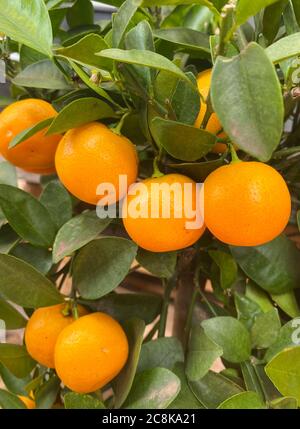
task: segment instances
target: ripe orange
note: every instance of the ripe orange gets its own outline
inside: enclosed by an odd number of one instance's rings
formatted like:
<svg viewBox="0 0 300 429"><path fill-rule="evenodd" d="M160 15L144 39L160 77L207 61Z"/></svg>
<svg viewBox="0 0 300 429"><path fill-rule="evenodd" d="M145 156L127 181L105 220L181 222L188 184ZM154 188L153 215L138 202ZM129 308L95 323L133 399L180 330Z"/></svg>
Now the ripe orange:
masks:
<svg viewBox="0 0 300 429"><path fill-rule="evenodd" d="M29 396L25 396L21 395L18 396L21 401L26 405L27 409L35 409L36 407L35 400L34 402L33 396L31 393Z"/></svg>
<svg viewBox="0 0 300 429"><path fill-rule="evenodd" d="M2 156L14 165L21 168L26 171L41 174L50 174L55 172L54 160L56 148L62 136L58 135L45 136L45 129L40 131L15 147L10 149L8 147L13 138L21 132L50 117L55 117L57 113L51 104L43 100L35 99L25 99L11 104L0 113L0 152Z"/></svg>
<svg viewBox="0 0 300 429"><path fill-rule="evenodd" d="M201 104L200 111L197 118L195 122L195 126L199 129L206 114L207 106L204 100L206 100L208 96L210 90L212 70L208 69L200 73L197 78L197 82L199 91L201 95ZM226 134L223 132L221 132L222 126L216 114L213 112L210 118L206 127L206 131L216 135L221 138L226 138ZM211 152L218 153L224 153L227 149L227 145L223 143L216 143Z"/></svg>
<svg viewBox="0 0 300 429"><path fill-rule="evenodd" d="M204 182L204 219L206 225L216 238L225 243L238 246L255 246L263 244L275 238L283 231L287 224L291 213L291 198L286 183L280 174L271 166L258 162L234 162L229 165L223 166L211 173Z"/></svg>
<svg viewBox="0 0 300 429"><path fill-rule="evenodd" d="M65 328L58 337L55 349L55 367L58 375L64 384L73 391L80 393L87 393L92 392L102 387L112 380L121 370L125 364L128 356L128 343L126 335L119 323L106 314L98 312L80 318Z"/></svg>
<svg viewBox="0 0 300 429"><path fill-rule="evenodd" d="M65 308L67 304L59 304L57 305L40 308L34 311L27 324L25 332L25 342L28 352L36 361L45 366L50 368L54 368L54 350L56 341L58 336L63 329L74 321L72 315L64 316L62 312ZM87 310L83 306L78 306L78 312L80 316L87 314Z"/></svg>
<svg viewBox="0 0 300 429"><path fill-rule="evenodd" d="M178 250L191 246L201 237L205 229L203 225L198 225L195 230L187 228L187 222L192 222L195 218L195 214L187 216L183 210L176 217L176 210L182 206L184 208L184 201L190 201L192 210L196 210L196 197L197 193L196 184L193 180L185 176L178 174L170 174L157 178L151 178L138 183L132 188L136 193L136 195L127 195L123 207L123 222L126 230L130 237L142 248L155 252L162 252ZM151 215L151 209L157 207L158 211L156 217ZM168 185L173 186L177 186L171 194L168 194ZM138 218L130 209L136 207L140 214ZM168 208L170 200L170 212L167 219L163 214ZM189 184L190 188L188 189L183 186ZM155 190L151 187L156 185ZM145 188L146 194L142 193Z"/></svg>
<svg viewBox="0 0 300 429"><path fill-rule="evenodd" d="M116 197L112 196L109 203L114 203L123 197L128 189L121 190L119 187L119 175L127 175L128 186L134 182L137 176L138 162L135 147L127 138L117 135L107 127L100 123L94 122L68 131L63 138L60 143L57 150L55 159L56 169L61 181L68 190L79 199L91 204L96 205L102 195L97 195L96 191L99 184L108 183L112 184L116 190Z"/></svg>

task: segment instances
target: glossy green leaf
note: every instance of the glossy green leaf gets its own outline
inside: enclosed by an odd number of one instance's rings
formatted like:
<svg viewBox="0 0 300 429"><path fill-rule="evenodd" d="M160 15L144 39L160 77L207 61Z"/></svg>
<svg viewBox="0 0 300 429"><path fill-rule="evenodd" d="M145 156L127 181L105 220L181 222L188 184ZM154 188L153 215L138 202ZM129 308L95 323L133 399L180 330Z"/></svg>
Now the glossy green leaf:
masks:
<svg viewBox="0 0 300 429"><path fill-rule="evenodd" d="M173 163L167 165L180 173L184 174L196 181L198 183L203 183L210 173L224 164L224 158L218 158L220 159L210 161L187 163L181 163L177 164Z"/></svg>
<svg viewBox="0 0 300 429"><path fill-rule="evenodd" d="M179 410L186 409L203 409L204 407L197 399L191 390L185 373L184 363L177 363L174 367L172 371L180 380L181 386L179 394L175 398L168 407L168 409L181 409Z"/></svg>
<svg viewBox="0 0 300 429"><path fill-rule="evenodd" d="M10 330L11 329L18 329L22 328L26 325L27 321L22 314L19 313L16 308L0 297L0 319L4 321L6 329Z"/></svg>
<svg viewBox="0 0 300 429"><path fill-rule="evenodd" d="M165 278L170 278L174 273L176 265L177 259L177 252L168 252L156 253L152 252L139 248L136 258L140 265L144 267L147 270L154 275L158 277Z"/></svg>
<svg viewBox="0 0 300 429"><path fill-rule="evenodd" d="M289 348L297 346L300 344L300 323L298 317L297 319L291 320L281 327L277 339L266 352L265 359L269 361L276 355L282 351L286 348Z"/></svg>
<svg viewBox="0 0 300 429"><path fill-rule="evenodd" d="M86 245L78 254L73 265L73 279L74 285L84 299L97 299L107 294L117 287L127 274L136 255L137 247L133 242L123 238L115 237L103 237Z"/></svg>
<svg viewBox="0 0 300 429"><path fill-rule="evenodd" d="M63 301L63 298L52 283L45 277L30 265L10 255L0 254L0 267L2 275L0 281L0 293L2 297L24 307L35 308L57 304Z"/></svg>
<svg viewBox="0 0 300 429"><path fill-rule="evenodd" d="M291 396L297 399L298 403L300 402L300 347L295 347L293 348L285 349L277 355L269 362L265 368L266 373L276 387L283 396Z"/></svg>
<svg viewBox="0 0 300 429"><path fill-rule="evenodd" d="M219 346L206 335L202 327L197 325L192 328L191 333L188 350L186 365L186 372L187 376L190 381L195 381L199 380L205 376L208 372L211 367L218 357L222 356L224 350Z"/></svg>
<svg viewBox="0 0 300 429"><path fill-rule="evenodd" d="M166 368L172 370L176 363L184 361L184 355L183 351L182 346L178 339L174 337L163 337L144 343L142 347L137 371L139 372L159 367L162 368Z"/></svg>
<svg viewBox="0 0 300 429"><path fill-rule="evenodd" d="M254 323L251 330L251 335L252 343L253 347L258 348L267 348L273 344L277 340L281 326L280 320L277 309L274 309L266 313L258 314L255 319Z"/></svg>
<svg viewBox="0 0 300 429"><path fill-rule="evenodd" d="M248 359L251 351L250 336L244 325L236 319L232 317L216 317L202 321L202 324L205 334L223 349L223 357L230 362L237 363L242 362Z"/></svg>
<svg viewBox="0 0 300 429"><path fill-rule="evenodd" d="M230 254L220 251L216 250L212 250L208 253L220 269L220 284L223 289L227 289L231 287L237 279L238 269L237 265L235 261Z"/></svg>
<svg viewBox="0 0 300 429"><path fill-rule="evenodd" d="M300 24L300 4L298 0L292 0L293 7L296 19L297 19L298 24Z"/></svg>
<svg viewBox="0 0 300 429"><path fill-rule="evenodd" d="M280 84L273 66L263 49L255 43L250 43L246 49L239 55L231 59L221 57L217 59L212 77L211 96L213 106L226 132L237 146L252 156L262 161L268 161L279 143L282 136L284 111ZM235 91L231 90L234 84Z"/></svg>
<svg viewBox="0 0 300 429"><path fill-rule="evenodd" d="M69 8L66 17L67 22L70 28L74 28L87 25L90 25L94 23L94 9L92 4L90 0L76 0L71 8Z"/></svg>
<svg viewBox="0 0 300 429"><path fill-rule="evenodd" d="M279 0L250 0L252 1L244 0L239 0L237 5L236 12L236 17L237 25L240 25L247 21L249 18L255 15L262 9L274 3Z"/></svg>
<svg viewBox="0 0 300 429"><path fill-rule="evenodd" d="M277 294L286 292L294 288L298 287L300 279L300 267L299 263L300 257L300 253L294 244L286 236L282 235L274 240L264 245L253 247L240 247L230 246L231 251L236 261L245 273L262 288L271 293Z"/></svg>
<svg viewBox="0 0 300 429"><path fill-rule="evenodd" d="M246 286L246 297L250 299L258 305L262 312L267 312L273 309L273 305L270 299L268 294L260 287L253 282L249 281Z"/></svg>
<svg viewBox="0 0 300 429"><path fill-rule="evenodd" d="M154 31L154 36L159 39L165 40L173 43L183 48L187 48L193 50L197 50L204 51L210 53L209 38L207 34L188 28L178 27L180 28L160 29Z"/></svg>
<svg viewBox="0 0 300 429"><path fill-rule="evenodd" d="M0 361L3 365L7 367L9 371L17 377L22 378L29 374L36 364L32 358L28 354L25 347L23 346L12 344L6 344L0 343Z"/></svg>
<svg viewBox="0 0 300 429"><path fill-rule="evenodd" d="M25 377L26 378L19 378L17 377L13 374L1 363L0 364L0 376L4 384L8 391L14 394L19 395L26 395L28 394L25 389L26 386L30 380L30 375Z"/></svg>
<svg viewBox="0 0 300 429"><path fill-rule="evenodd" d="M49 56L52 56L52 52L51 48L52 44L52 31L50 19L44 1L40 0L16 0L12 2L7 2L7 0L0 0L0 28L7 36L20 43L24 43L32 48Z"/></svg>
<svg viewBox="0 0 300 429"><path fill-rule="evenodd" d="M240 387L230 380L220 374L209 371L204 377L197 381L189 383L192 390L196 397L205 407L205 408L214 409L216 408L227 399L244 391Z"/></svg>
<svg viewBox="0 0 300 429"><path fill-rule="evenodd" d="M86 301L82 302L94 311L98 311L108 313L115 319L121 322L124 322L131 318L137 318L143 320L147 325L153 322L160 312L162 303L161 297L157 295L131 293L127 294L122 293L122 294L113 293L103 297L99 300L95 301Z"/></svg>
<svg viewBox="0 0 300 429"><path fill-rule="evenodd" d="M20 48L20 63L22 71L24 69L31 64L38 62L42 60L47 59L47 56L23 44Z"/></svg>
<svg viewBox="0 0 300 429"><path fill-rule="evenodd" d="M55 264L66 256L70 255L75 251L79 249L97 237L110 223L111 219L99 219L95 211L85 211L79 215L75 216L62 226L58 232L53 245L53 260Z"/></svg>
<svg viewBox="0 0 300 429"><path fill-rule="evenodd" d="M88 97L86 98L80 98L73 101L61 110L55 118L47 131L47 135L62 133L70 129L75 128L87 123L105 118L112 118L116 117L114 110L105 102L97 98Z"/></svg>
<svg viewBox="0 0 300 429"><path fill-rule="evenodd" d="M242 295L236 292L234 295L235 305L237 311L238 319L241 322L245 325L248 329L251 328L254 322L256 316L262 313L262 311L260 307L256 302L251 300L251 299L244 295Z"/></svg>
<svg viewBox="0 0 300 429"><path fill-rule="evenodd" d="M23 131L15 136L11 141L9 144L9 148L13 148L14 147L33 136L34 135L38 132L45 129L53 120L53 116L52 118L48 118Z"/></svg>
<svg viewBox="0 0 300 429"><path fill-rule="evenodd" d="M125 366L113 382L113 388L115 395L115 407L120 408L125 401L132 387L137 368L138 363L145 329L145 323L141 320L132 318L127 321L123 324L129 343L129 355Z"/></svg>
<svg viewBox="0 0 300 429"><path fill-rule="evenodd" d="M154 368L137 374L135 378L130 392L124 405L124 409L164 409L168 407L176 397L180 390L180 380L174 373L167 369L163 368Z"/></svg>
<svg viewBox="0 0 300 429"><path fill-rule="evenodd" d="M45 206L49 213L57 229L61 228L62 226L72 218L72 200L70 195L67 191L59 181L53 180L48 183L44 189L40 197L40 202Z"/></svg>
<svg viewBox="0 0 300 429"><path fill-rule="evenodd" d="M296 398L290 397L282 397L284 398L279 398L275 400L273 400L270 404L272 409L298 409L298 402Z"/></svg>
<svg viewBox="0 0 300 429"><path fill-rule="evenodd" d="M9 253L10 250L17 244L20 239L20 238L8 223L2 226L0 230L0 253Z"/></svg>
<svg viewBox="0 0 300 429"><path fill-rule="evenodd" d="M103 403L98 399L97 399L90 395L76 393L74 392L69 392L71 393L66 393L64 396L64 404L66 409L105 409L105 407Z"/></svg>
<svg viewBox="0 0 300 429"><path fill-rule="evenodd" d="M296 293L292 290L281 294L272 294L271 296L273 300L279 307L282 310L289 316L293 318L300 316L300 311L298 303L295 294Z"/></svg>
<svg viewBox="0 0 300 429"><path fill-rule="evenodd" d="M38 248L28 243L19 243L10 251L10 255L14 256L17 258L26 262L40 272L45 275L48 273L52 266L52 256L51 252L47 249L42 248Z"/></svg>
<svg viewBox="0 0 300 429"><path fill-rule="evenodd" d="M0 407L4 409L26 409L26 407L24 403L18 397L18 396L5 390L1 389L0 390Z"/></svg>
<svg viewBox="0 0 300 429"><path fill-rule="evenodd" d="M134 49L128 51L120 49L106 49L96 54L101 58L105 58L113 60L123 63L125 63L145 66L159 70L163 70L175 75L188 82L192 87L193 85L189 79L182 70L169 60L163 56L154 52Z"/></svg>
<svg viewBox="0 0 300 429"><path fill-rule="evenodd" d="M52 61L48 60L43 60L30 65L16 75L12 80L15 85L19 86L55 90L66 90L71 88L71 84L68 82L63 74Z"/></svg>
<svg viewBox="0 0 300 429"><path fill-rule="evenodd" d="M198 129L192 126L156 117L152 122L151 127L151 131L156 142L161 146L171 155L175 158L185 161L195 161L206 155L213 147L216 141L216 137L208 132L203 130Z"/></svg>
<svg viewBox="0 0 300 429"><path fill-rule="evenodd" d="M278 63L286 59L299 55L300 51L300 32L292 34L280 39L271 45L266 49L266 53L270 59L274 63Z"/></svg>
<svg viewBox="0 0 300 429"><path fill-rule="evenodd" d="M28 193L9 185L4 185L0 184L0 206L12 228L25 240L36 246L45 247L50 247L54 241L55 233L55 227L47 210L37 199Z"/></svg>
<svg viewBox="0 0 300 429"><path fill-rule="evenodd" d="M243 392L238 394L237 394L227 399L218 406L218 409L265 409L266 407L264 403L262 401L259 395L255 392Z"/></svg>
<svg viewBox="0 0 300 429"><path fill-rule="evenodd" d="M61 381L59 379L56 375L53 375L49 380L45 381L39 389L35 392L35 396L36 408L39 409L49 409L52 407L56 400L59 390Z"/></svg>
<svg viewBox="0 0 300 429"><path fill-rule="evenodd" d="M123 3L116 14L115 14L113 18L112 31L112 46L117 49L121 44L123 40L125 32L129 25L131 20L139 7L141 6L143 0L127 0L123 2Z"/></svg>
<svg viewBox="0 0 300 429"><path fill-rule="evenodd" d="M279 30L281 24L282 14L289 0L279 0L267 7L264 12L263 19L263 33L269 43L272 43L276 36Z"/></svg>

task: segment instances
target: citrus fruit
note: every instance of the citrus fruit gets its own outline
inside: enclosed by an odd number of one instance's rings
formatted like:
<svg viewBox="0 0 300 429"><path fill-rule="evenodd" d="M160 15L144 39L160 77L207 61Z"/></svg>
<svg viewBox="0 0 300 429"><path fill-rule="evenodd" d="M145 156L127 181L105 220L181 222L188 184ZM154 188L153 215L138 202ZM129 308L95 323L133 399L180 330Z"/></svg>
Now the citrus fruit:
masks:
<svg viewBox="0 0 300 429"><path fill-rule="evenodd" d="M35 409L36 407L35 401L31 398L31 397L27 396L20 395L18 396L20 400L24 403L27 409Z"/></svg>
<svg viewBox="0 0 300 429"><path fill-rule="evenodd" d="M200 73L197 78L197 82L199 91L201 95L201 102L200 111L197 118L195 122L196 127L200 128L206 112L207 108L205 101L208 98L211 82L212 69L208 69ZM226 138L226 134L222 130L222 126L216 114L212 113L206 127L206 131L216 135L221 138ZM227 149L227 145L223 143L216 143L212 150L215 153L224 153Z"/></svg>
<svg viewBox="0 0 300 429"><path fill-rule="evenodd" d="M60 304L52 306L40 308L34 311L27 324L25 331L25 342L28 353L38 362L43 365L50 368L54 368L54 348L58 336L63 329L74 321L72 315L64 316L63 312L66 307L66 304ZM78 306L78 312L80 316L87 314L87 310L83 306Z"/></svg>
<svg viewBox="0 0 300 429"><path fill-rule="evenodd" d="M107 183L112 185L116 191L116 196L112 195L109 200L109 204L114 203L125 196L128 186L136 180L137 174L138 164L136 151L134 146L128 139L113 132L108 127L101 123L93 122L68 131L59 144L56 154L55 161L57 172L61 181L70 192L79 199L88 203L96 205L100 197L106 195L101 193L97 196L97 188L99 184ZM119 175L126 175L128 185L122 190L119 186Z"/></svg>
<svg viewBox="0 0 300 429"><path fill-rule="evenodd" d="M31 137L9 150L9 145L15 136L29 128L48 118L55 117L57 113L50 103L39 99L25 99L11 104L0 113L0 152L2 156L12 164L26 171L41 174L50 174L55 172L54 159L57 146L62 136L57 135L45 136L45 129L38 132Z"/></svg>
<svg viewBox="0 0 300 429"><path fill-rule="evenodd" d="M103 313L97 312L80 318L65 328L59 335L55 348L55 367L58 375L64 384L73 391L80 393L86 393L95 391L110 382L121 370L127 361L128 353L128 343L126 335L118 322L108 315Z"/></svg>
<svg viewBox="0 0 300 429"><path fill-rule="evenodd" d="M291 199L287 185L281 175L271 166L258 162L234 162L229 165L223 166L211 173L204 182L204 220L207 227L217 239L225 243L238 246L257 246L270 241L279 235L284 229L288 223L291 211Z"/></svg>
<svg viewBox="0 0 300 429"><path fill-rule="evenodd" d="M161 177L147 179L134 185L132 189L136 195L127 195L123 207L123 222L127 232L134 242L144 249L155 252L164 252L177 250L191 246L200 238L203 233L205 228L202 223L198 224L194 229L189 228L189 223L195 221L196 200L200 193L192 179L180 174L168 174ZM184 209L189 207L184 203L188 200L193 211L186 215ZM157 209L156 215L151 216L151 210ZM182 207L182 211L177 214L176 211ZM138 209L139 213L135 211L135 207ZM168 214L168 207L171 208Z"/></svg>

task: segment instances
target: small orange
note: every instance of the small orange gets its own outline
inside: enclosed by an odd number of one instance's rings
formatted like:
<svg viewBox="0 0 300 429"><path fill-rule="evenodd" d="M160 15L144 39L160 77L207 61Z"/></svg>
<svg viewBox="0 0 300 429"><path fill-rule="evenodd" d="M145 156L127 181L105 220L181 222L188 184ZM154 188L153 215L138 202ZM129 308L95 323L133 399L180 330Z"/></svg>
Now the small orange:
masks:
<svg viewBox="0 0 300 429"><path fill-rule="evenodd" d="M25 396L21 395L18 396L20 400L24 403L28 410L29 409L35 409L36 407L35 400L34 402L33 396L31 393L29 396Z"/></svg>
<svg viewBox="0 0 300 429"><path fill-rule="evenodd" d="M195 127L200 128L206 112L207 106L205 102L209 94L211 82L212 69L208 69L200 73L197 78L197 82L199 91L201 95L201 104L200 111L197 118L195 122ZM216 114L212 113L205 130L221 138L225 138L227 137L225 133L221 132L222 126ZM211 152L218 153L224 153L227 149L227 145L223 143L216 143Z"/></svg>
<svg viewBox="0 0 300 429"><path fill-rule="evenodd" d="M55 349L55 367L58 375L64 384L73 391L80 393L89 393L101 388L112 380L121 370L127 361L128 355L128 343L126 335L119 323L107 314L97 312L80 318L64 329L58 337Z"/></svg>
<svg viewBox="0 0 300 429"><path fill-rule="evenodd" d="M34 311L27 324L25 332L25 342L28 352L36 361L45 366L50 368L54 368L54 350L56 341L58 336L63 329L74 321L72 315L66 316L62 313L66 306L66 304L59 304L57 305L40 308ZM78 306L78 312L80 316L87 314L87 310L83 306Z"/></svg>
<svg viewBox="0 0 300 429"><path fill-rule="evenodd" d="M180 174L170 174L157 178L150 178L136 184L132 189L135 194L127 195L123 207L123 222L127 232L134 242L144 249L155 252L162 252L179 250L193 245L202 235L205 229L202 223L197 225L194 230L189 227L188 223L195 221L196 216L192 213L188 217L184 211L185 201L190 201L192 210L196 210L196 201L197 191L196 184L192 179ZM151 210L157 208L157 215L151 215ZM131 208L135 209L135 205L140 214L131 212ZM176 210L181 207L183 208L180 215L176 214ZM174 189L171 193L167 193L170 185ZM170 211L168 215L168 207L170 207ZM184 187L188 185L191 187Z"/></svg>
<svg viewBox="0 0 300 429"><path fill-rule="evenodd" d="M271 166L258 162L244 162L238 161L219 168L210 174L204 182L204 218L206 226L216 238L225 243L238 246L257 246L268 242L277 237L284 229L288 223L291 211L291 197L287 186L281 175Z"/></svg>
<svg viewBox="0 0 300 429"><path fill-rule="evenodd" d="M45 129L40 131L15 147L10 149L8 147L13 138L23 131L48 118L55 117L57 113L50 103L39 99L25 99L11 104L0 113L0 152L2 156L12 164L26 171L41 174L50 174L55 172L54 159L57 146L62 136L57 135L45 136Z"/></svg>
<svg viewBox="0 0 300 429"><path fill-rule="evenodd" d="M135 182L137 176L138 162L135 147L128 139L113 132L108 127L101 123L93 122L68 131L60 142L56 154L55 161L57 172L61 181L68 190L79 199L91 204L96 205L102 195L97 195L96 191L99 184L108 183L114 186L116 190L116 196L110 199L110 204L114 203L126 195L127 187L123 190L119 188L119 175L126 175L128 186Z"/></svg>

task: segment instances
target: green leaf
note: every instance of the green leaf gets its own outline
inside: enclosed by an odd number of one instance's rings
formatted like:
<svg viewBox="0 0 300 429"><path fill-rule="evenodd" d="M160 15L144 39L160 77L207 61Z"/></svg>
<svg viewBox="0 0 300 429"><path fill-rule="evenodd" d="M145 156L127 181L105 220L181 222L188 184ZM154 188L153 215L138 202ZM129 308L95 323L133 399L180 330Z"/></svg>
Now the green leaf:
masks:
<svg viewBox="0 0 300 429"><path fill-rule="evenodd" d="M12 344L6 344L0 343L0 362L12 373L17 377L22 378L28 375L32 370L36 364L32 358L28 354L25 347L23 346Z"/></svg>
<svg viewBox="0 0 300 429"><path fill-rule="evenodd" d="M112 46L117 49L121 44L123 40L126 30L129 26L130 22L137 10L142 4L143 0L127 0L123 2L123 3L116 14L114 15L112 25Z"/></svg>
<svg viewBox="0 0 300 429"><path fill-rule="evenodd" d="M50 135L64 132L70 129L75 128L87 123L105 118L112 118L116 117L114 110L105 102L97 98L89 97L85 98L80 98L73 101L61 110L55 118L49 128L46 134Z"/></svg>
<svg viewBox="0 0 300 429"><path fill-rule="evenodd" d="M45 275L48 273L52 266L52 254L48 249L40 248L35 247L28 243L19 243L10 251L10 255L11 255L26 262Z"/></svg>
<svg viewBox="0 0 300 429"><path fill-rule="evenodd" d="M119 374L113 381L113 388L115 395L115 408L120 408L123 404L127 397L132 387L137 368L138 363L145 329L145 323L141 320L132 318L127 321L123 324L129 343L129 356L125 366Z"/></svg>
<svg viewBox="0 0 300 429"><path fill-rule="evenodd" d="M68 8L60 7L62 8L54 8L50 10L49 9L49 14L51 22L53 35L53 38L59 37L60 29L65 17L68 10Z"/></svg>
<svg viewBox="0 0 300 429"><path fill-rule="evenodd" d="M0 389L0 404L1 408L6 409L26 409L26 407L24 403L14 394L2 389Z"/></svg>
<svg viewBox="0 0 300 429"><path fill-rule="evenodd" d="M177 363L174 367L172 372L180 379L181 387L179 394L177 395L175 399L168 407L168 409L204 409L203 405L200 403L192 392L188 384L188 381L185 373L184 364L182 363Z"/></svg>
<svg viewBox="0 0 300 429"><path fill-rule="evenodd" d="M278 335L277 339L266 352L265 359L269 361L276 355L286 348L294 347L300 344L300 331L299 327L300 325L298 317L297 319L291 320L283 326L281 328Z"/></svg>
<svg viewBox="0 0 300 429"><path fill-rule="evenodd" d="M180 390L180 380L174 373L167 369L163 368L154 368L137 374L134 380L132 388L124 405L124 409L164 409L168 407L176 397Z"/></svg>
<svg viewBox="0 0 300 429"><path fill-rule="evenodd" d="M45 277L30 265L10 255L0 254L0 267L1 271L0 288L0 293L2 297L24 307L35 308L57 304L63 301L63 297L57 290L53 284Z"/></svg>
<svg viewBox="0 0 300 429"><path fill-rule="evenodd" d="M296 18L299 25L300 25L300 4L298 0L292 0L293 7L295 15Z"/></svg>
<svg viewBox="0 0 300 429"><path fill-rule="evenodd" d="M159 29L154 31L154 37L171 42L183 48L187 48L191 50L202 51L210 53L209 36L206 34L189 28L177 27L178 28L163 29Z"/></svg>
<svg viewBox="0 0 300 429"><path fill-rule="evenodd" d="M204 130L199 129L192 126L156 117L153 120L151 126L151 131L156 142L161 146L171 155L175 158L185 161L195 161L206 155L213 147L216 141L216 137L208 132Z"/></svg>
<svg viewBox="0 0 300 429"><path fill-rule="evenodd" d="M115 237L104 237L87 244L78 254L74 262L73 269L73 279L74 285L84 299L97 299L107 294L117 287L128 273L131 265L136 255L137 247L133 242L123 238Z"/></svg>
<svg viewBox="0 0 300 429"><path fill-rule="evenodd" d="M235 259L244 272L256 283L268 292L275 294L283 293L294 288L298 287L300 279L300 264L299 266L300 255L299 251L296 247L284 234L274 240L264 245L253 247L240 247L230 246L231 251Z"/></svg>
<svg viewBox="0 0 300 429"><path fill-rule="evenodd" d="M251 300L251 299L244 295L242 295L236 292L234 295L235 303L236 308L238 316L238 320L241 322L249 329L251 328L254 322L255 317L259 314L261 314L262 311L260 307L256 302Z"/></svg>
<svg viewBox="0 0 300 429"><path fill-rule="evenodd" d="M16 309L7 302L0 297L0 316L1 320L4 320L5 324L5 328L9 330L12 329L20 329L26 326L27 321Z"/></svg>
<svg viewBox="0 0 300 429"><path fill-rule="evenodd" d="M62 226L72 218L72 200L70 195L60 182L56 180L53 180L48 183L44 189L40 197L40 202L45 206L48 211L58 231Z"/></svg>
<svg viewBox="0 0 300 429"><path fill-rule="evenodd" d="M144 343L142 347L137 371L140 372L151 369L158 368L166 368L172 370L176 363L184 361L184 355L183 351L182 346L178 339L174 337L163 337Z"/></svg>
<svg viewBox="0 0 300 429"><path fill-rule="evenodd" d="M237 279L238 269L236 262L230 254L221 251L215 250L210 250L209 254L214 261L218 266L220 270L220 282L221 286L224 290L230 288L234 283Z"/></svg>
<svg viewBox="0 0 300 429"><path fill-rule="evenodd" d="M269 43L272 43L278 33L281 24L282 14L289 0L279 0L267 7L264 12L263 19L263 35L265 36Z"/></svg>
<svg viewBox="0 0 300 429"><path fill-rule="evenodd" d="M159 70L163 70L175 75L188 82L191 86L195 86L185 74L182 70L169 60L163 56L154 52L134 49L128 51L120 49L106 49L96 54L101 58L105 58L117 61L123 63L133 64L145 66Z"/></svg>
<svg viewBox="0 0 300 429"><path fill-rule="evenodd" d="M89 395L70 392L71 393L66 393L64 396L64 404L66 409L105 409L105 407L103 403L99 400Z"/></svg>
<svg viewBox="0 0 300 429"><path fill-rule="evenodd" d="M273 304L272 304L268 294L261 288L253 282L249 281L246 286L246 297L250 299L258 305L261 310L262 311L266 313L267 312L273 309Z"/></svg>
<svg viewBox="0 0 300 429"><path fill-rule="evenodd" d="M30 47L51 57L52 53L51 47L52 45L52 31L50 19L44 1L40 0L16 0L13 2L7 2L7 0L0 0L0 28L7 36L20 43L30 46Z"/></svg>
<svg viewBox="0 0 300 429"><path fill-rule="evenodd" d="M245 22L251 17L255 15L262 9L274 3L279 0L250 0L252 1L246 0L239 0L237 5L236 12L236 24L239 25L243 24Z"/></svg>
<svg viewBox="0 0 300 429"><path fill-rule="evenodd" d="M274 309L266 313L259 314L255 319L254 323L251 330L251 335L252 343L253 347L262 349L270 347L277 339L281 326L280 320L277 309Z"/></svg>
<svg viewBox="0 0 300 429"><path fill-rule="evenodd" d="M218 409L265 409L266 407L264 403L262 401L259 395L255 392L243 392L238 394L237 394L227 399L218 406Z"/></svg>
<svg viewBox="0 0 300 429"><path fill-rule="evenodd" d="M297 398L289 397L282 397L284 398L279 398L275 400L271 401L270 405L272 409L297 409L298 407L298 401L295 399Z"/></svg>
<svg viewBox="0 0 300 429"><path fill-rule="evenodd" d="M202 327L197 325L192 328L191 333L188 350L186 365L186 372L187 376L190 381L195 381L199 380L205 376L208 372L211 367L218 357L222 356L223 352L222 348L220 347L206 335Z"/></svg>
<svg viewBox="0 0 300 429"><path fill-rule="evenodd" d="M204 408L215 409L223 402L234 395L235 395L240 393L244 391L236 384L230 380L220 374L209 371L203 378L197 381L189 383L192 390L197 399L206 407Z"/></svg>
<svg viewBox="0 0 300 429"><path fill-rule="evenodd" d="M181 163L177 164L173 163L167 165L181 173L186 175L194 180L198 183L203 183L210 173L216 169L224 165L224 158L222 157L215 160L210 161L187 163Z"/></svg>
<svg viewBox="0 0 300 429"><path fill-rule="evenodd" d="M64 57L72 60L84 66L94 67L98 69L104 69L110 70L112 67L112 62L108 60L96 56L96 53L103 50L108 48L108 46L104 39L98 34L88 34L75 43L69 46L62 48L56 49L55 54L58 56Z"/></svg>
<svg viewBox="0 0 300 429"><path fill-rule="evenodd" d="M61 381L59 379L56 375L53 375L49 380L45 381L39 389L35 392L35 396L36 408L41 409L50 409L55 402L59 391Z"/></svg>
<svg viewBox="0 0 300 429"><path fill-rule="evenodd" d="M28 193L9 185L4 185L0 184L0 205L8 221L14 230L25 240L36 246L44 247L46 248L51 246L54 240L55 234L55 227L46 208L34 197Z"/></svg>
<svg viewBox="0 0 300 429"><path fill-rule="evenodd" d="M20 238L8 223L2 226L0 230L0 253L9 253L12 248L17 244L20 239Z"/></svg>
<svg viewBox="0 0 300 429"><path fill-rule="evenodd" d="M90 0L76 0L72 7L68 9L66 17L68 23L70 28L74 28L87 25L92 25L94 22L94 9L92 4Z"/></svg>
<svg viewBox="0 0 300 429"><path fill-rule="evenodd" d="M136 259L137 259L138 263L155 276L163 278L170 278L174 273L176 267L177 259L177 252L168 252L156 253L152 252L139 248Z"/></svg>
<svg viewBox="0 0 300 429"><path fill-rule="evenodd" d="M283 127L284 110L280 84L273 66L263 49L255 43L251 43L239 55L231 59L218 57L213 71L211 89L212 104L226 132L234 143L241 149L252 156L262 161L268 161L271 157L281 138Z"/></svg>
<svg viewBox="0 0 300 429"><path fill-rule="evenodd" d="M283 396L291 396L297 399L298 403L300 403L300 347L295 347L293 348L286 349L277 355L266 365L265 369L266 373L276 387Z"/></svg>
<svg viewBox="0 0 300 429"><path fill-rule="evenodd" d="M107 313L120 322L124 322L131 318L137 318L143 320L147 325L153 322L160 312L162 303L161 297L156 295L131 293L129 294L123 294L112 293L96 301L82 301L84 305L86 305L94 311L98 311Z"/></svg>
<svg viewBox="0 0 300 429"><path fill-rule="evenodd" d="M48 58L47 57L47 56L23 44L20 48L20 62L21 68L22 70L26 68L29 65Z"/></svg>
<svg viewBox="0 0 300 429"><path fill-rule="evenodd" d="M52 61L48 60L43 60L30 65L16 75L12 80L13 83L18 86L55 90L63 90L70 89L71 85L67 81L63 74Z"/></svg>
<svg viewBox="0 0 300 429"><path fill-rule="evenodd" d="M56 263L65 257L70 255L75 251L79 249L94 239L108 226L112 219L99 219L95 211L86 211L71 219L61 227L56 236L53 247L53 262Z"/></svg>
<svg viewBox="0 0 300 429"><path fill-rule="evenodd" d="M243 362L249 358L251 350L250 336L244 325L235 318L226 316L222 317L216 317L202 321L202 324L205 334L223 349L223 357L230 362L237 363Z"/></svg>
<svg viewBox="0 0 300 429"><path fill-rule="evenodd" d="M4 184L8 185L17 186L17 177L16 168L8 162L6 161L1 161L0 164L0 184Z"/></svg>
<svg viewBox="0 0 300 429"><path fill-rule="evenodd" d="M26 129L14 137L9 144L9 149L13 148L14 147L23 142L34 135L38 132L45 129L53 120L53 117L44 120L38 123L33 126Z"/></svg>
<svg viewBox="0 0 300 429"><path fill-rule="evenodd" d="M300 32L292 34L281 39L276 42L268 47L265 52L273 63L278 63L286 59L299 55L300 51Z"/></svg>
<svg viewBox="0 0 300 429"><path fill-rule="evenodd" d="M1 363L0 364L0 376L8 391L17 395L27 395L26 389L25 388L28 383L30 380L30 376L28 376L24 378L19 378L17 377L13 374Z"/></svg>
<svg viewBox="0 0 300 429"><path fill-rule="evenodd" d="M296 293L292 290L281 294L272 294L271 296L273 300L279 307L282 310L289 316L293 318L300 316L300 311L298 303L295 294Z"/></svg>

